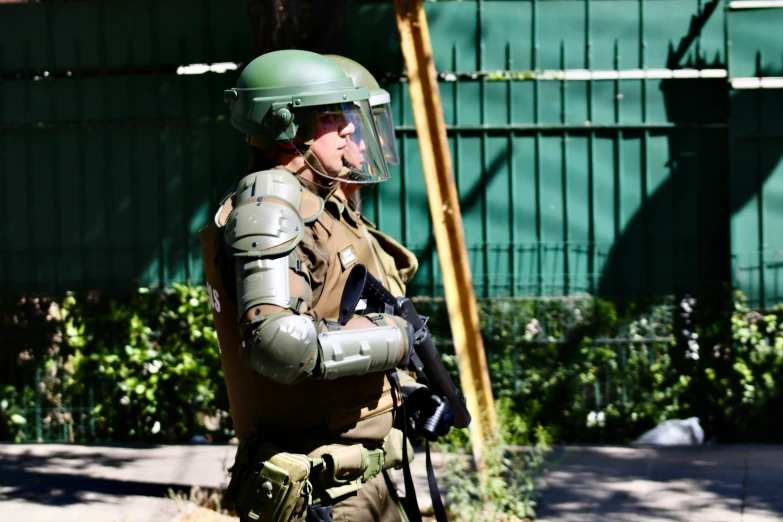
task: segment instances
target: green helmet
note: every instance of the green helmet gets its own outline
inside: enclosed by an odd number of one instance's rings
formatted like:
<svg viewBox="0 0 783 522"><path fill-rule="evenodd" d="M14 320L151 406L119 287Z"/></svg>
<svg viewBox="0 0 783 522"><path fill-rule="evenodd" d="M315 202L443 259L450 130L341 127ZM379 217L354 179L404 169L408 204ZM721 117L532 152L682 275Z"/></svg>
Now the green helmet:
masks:
<svg viewBox="0 0 783 522"><path fill-rule="evenodd" d="M313 170L324 177L341 181L362 183L382 181L389 177L375 128L369 103L370 89L355 87L351 79L332 61L319 54L298 50L284 50L264 54L251 61L242 72L235 87L224 92L224 99L231 104L231 124L242 133L252 145L263 148L280 146L287 150L297 150ZM330 134L341 137L327 141L331 149L320 157L309 148L319 136ZM361 150L357 146L349 147L356 134L364 139Z"/></svg>
<svg viewBox="0 0 783 522"><path fill-rule="evenodd" d="M369 100L372 110L384 156L387 162L395 165L399 164L399 155L394 130L394 126L390 103L390 96L389 92L381 88L374 76L363 66L354 60L338 55L324 55L339 65L352 80L356 87L366 87L371 91Z"/></svg>

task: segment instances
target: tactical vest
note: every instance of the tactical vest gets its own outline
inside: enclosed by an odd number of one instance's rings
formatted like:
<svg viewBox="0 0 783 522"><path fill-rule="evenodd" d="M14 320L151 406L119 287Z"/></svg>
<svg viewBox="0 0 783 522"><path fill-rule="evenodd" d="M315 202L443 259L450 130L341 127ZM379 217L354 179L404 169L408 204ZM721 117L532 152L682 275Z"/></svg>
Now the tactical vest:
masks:
<svg viewBox="0 0 783 522"><path fill-rule="evenodd" d="M220 345L221 357L236 435L241 439L255 426L272 440L307 439L324 443L355 440L381 443L391 429L393 404L391 384L383 372L347 377L332 381L310 379L294 385L279 384L254 372L244 364L240 350L242 340L237 323L237 308L225 285L234 285L233 280L224 276L226 257L222 252L222 227L231 209L229 197L212 222L200 231L205 277L213 304L213 315ZM338 317L340 299L350 268L360 262L395 295L404 295L406 283L414 276L418 265L412 253L345 206L344 202L332 197L325 205L322 199L304 187L300 211L309 229L302 242L312 242L307 250L322 252L318 259L305 260L315 281L322 278L314 295L313 313L329 320ZM314 444L300 450L307 451L318 445ZM289 446L288 451L298 450Z"/></svg>

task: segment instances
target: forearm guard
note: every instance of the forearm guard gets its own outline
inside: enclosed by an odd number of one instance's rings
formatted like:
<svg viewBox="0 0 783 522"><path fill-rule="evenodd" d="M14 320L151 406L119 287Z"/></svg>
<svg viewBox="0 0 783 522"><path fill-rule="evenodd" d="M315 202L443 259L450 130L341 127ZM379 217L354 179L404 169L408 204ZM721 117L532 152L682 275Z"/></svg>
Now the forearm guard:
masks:
<svg viewBox="0 0 783 522"><path fill-rule="evenodd" d="M327 331L316 336L316 326L310 316L281 313L266 318L253 332L245 344L246 359L254 370L271 379L284 384L292 384L307 378L335 379L340 377L384 371L407 364L411 346L412 328L399 318L378 314L356 318L355 324L350 323L340 330ZM366 321L366 326L359 321Z"/></svg>
<svg viewBox="0 0 783 522"><path fill-rule="evenodd" d="M413 330L406 322L392 316L375 314L366 317L378 326L359 329L346 329L320 334L318 339L321 356L321 374L324 379L333 379L348 375L352 375L383 371L407 364Z"/></svg>

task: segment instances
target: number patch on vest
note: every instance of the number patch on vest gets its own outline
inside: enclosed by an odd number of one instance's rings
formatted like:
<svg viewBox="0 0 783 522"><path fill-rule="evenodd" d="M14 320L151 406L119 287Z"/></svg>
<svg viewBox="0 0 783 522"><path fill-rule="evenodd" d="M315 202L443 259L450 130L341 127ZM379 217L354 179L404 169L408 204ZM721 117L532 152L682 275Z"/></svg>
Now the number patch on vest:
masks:
<svg viewBox="0 0 783 522"><path fill-rule="evenodd" d="M218 313L222 312L221 311L221 305L219 299L219 295L217 290L212 288L208 282L207 288L210 300L211 307Z"/></svg>
<svg viewBox="0 0 783 522"><path fill-rule="evenodd" d="M339 252L340 261L342 266L344 270L349 268L356 264L357 258L354 251L352 246L349 246Z"/></svg>

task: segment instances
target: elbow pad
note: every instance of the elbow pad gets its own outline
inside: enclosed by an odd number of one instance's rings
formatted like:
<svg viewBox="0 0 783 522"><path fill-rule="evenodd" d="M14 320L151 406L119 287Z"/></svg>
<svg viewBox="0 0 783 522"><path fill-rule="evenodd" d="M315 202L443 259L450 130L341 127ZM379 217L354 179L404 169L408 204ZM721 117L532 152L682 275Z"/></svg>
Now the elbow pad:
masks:
<svg viewBox="0 0 783 522"><path fill-rule="evenodd" d="M287 313L270 315L252 332L251 338L245 341L244 347L246 361L254 370L270 379L283 384L293 384L313 374L318 364L318 342L315 324L310 316Z"/></svg>
<svg viewBox="0 0 783 522"><path fill-rule="evenodd" d="M250 339L245 344L247 361L254 370L275 381L285 384L293 384L309 377L328 379L384 371L407 364L412 344L413 329L406 321L393 316L374 314L353 320L356 327L316 334L316 326L310 316L282 313L267 317L253 332Z"/></svg>

